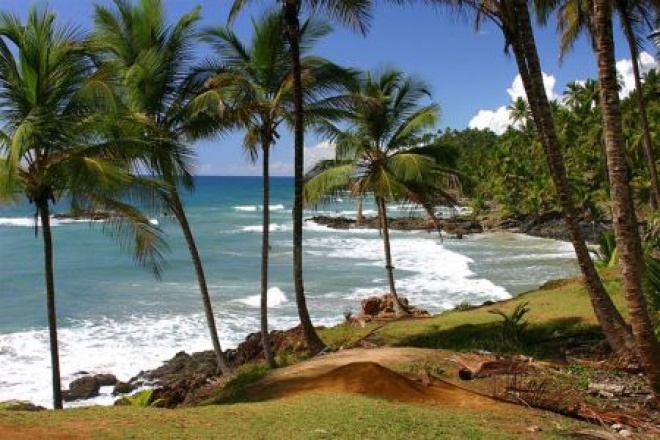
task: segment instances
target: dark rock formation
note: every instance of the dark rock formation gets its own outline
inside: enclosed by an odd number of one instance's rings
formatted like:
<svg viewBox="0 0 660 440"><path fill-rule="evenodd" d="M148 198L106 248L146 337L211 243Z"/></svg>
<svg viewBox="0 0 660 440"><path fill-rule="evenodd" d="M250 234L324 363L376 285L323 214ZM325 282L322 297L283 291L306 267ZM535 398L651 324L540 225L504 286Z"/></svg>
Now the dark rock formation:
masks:
<svg viewBox="0 0 660 440"><path fill-rule="evenodd" d="M393 295L388 293L381 296L374 296L361 300L361 310L357 318L367 322L372 320L387 319L395 318L394 299ZM398 297L403 308L413 317L424 317L429 316L429 313L414 306L410 305L407 299L403 297Z"/></svg>
<svg viewBox="0 0 660 440"><path fill-rule="evenodd" d="M100 386L114 386L118 381L116 376L112 374L96 374L95 376L94 374L94 379L98 382Z"/></svg>
<svg viewBox="0 0 660 440"><path fill-rule="evenodd" d="M137 389L138 385L137 383L128 383L119 381L115 384L112 395L126 394L130 393Z"/></svg>
<svg viewBox="0 0 660 440"><path fill-rule="evenodd" d="M75 380L69 385L69 390L63 391L63 399L66 401L72 401L76 400L87 399L98 396L100 387L101 385L94 376L86 376Z"/></svg>

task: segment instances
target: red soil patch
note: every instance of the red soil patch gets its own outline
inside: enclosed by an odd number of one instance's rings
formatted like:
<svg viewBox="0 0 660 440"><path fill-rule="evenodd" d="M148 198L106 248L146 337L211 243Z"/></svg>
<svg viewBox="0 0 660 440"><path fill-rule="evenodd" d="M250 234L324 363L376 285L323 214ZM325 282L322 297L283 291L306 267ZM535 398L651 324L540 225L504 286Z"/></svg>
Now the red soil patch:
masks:
<svg viewBox="0 0 660 440"><path fill-rule="evenodd" d="M88 438L88 436L68 433L69 434L64 434L61 430L57 429L38 428L14 426L0 425L0 440L33 440L38 439L61 440L72 440Z"/></svg>
<svg viewBox="0 0 660 440"><path fill-rule="evenodd" d="M396 401L452 406L469 407L501 406L505 404L442 381L435 381L427 386L393 371L374 362L354 362L343 365L314 377L292 377L257 385L253 391L257 399L267 399L288 397L304 392L317 391L339 393L352 393L369 395Z"/></svg>

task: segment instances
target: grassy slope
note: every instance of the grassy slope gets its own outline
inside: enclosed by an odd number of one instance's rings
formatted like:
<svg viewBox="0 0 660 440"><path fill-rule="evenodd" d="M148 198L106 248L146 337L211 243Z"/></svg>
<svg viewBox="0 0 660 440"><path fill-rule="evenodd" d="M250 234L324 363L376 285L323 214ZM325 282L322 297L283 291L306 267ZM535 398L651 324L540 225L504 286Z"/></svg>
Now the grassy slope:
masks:
<svg viewBox="0 0 660 440"><path fill-rule="evenodd" d="M494 439L517 438L530 433L526 430L533 425L543 429L539 438L558 438L561 431L579 426L577 422L548 413L519 410L515 407L507 414L464 410L455 408L439 410L435 408L401 404L354 395L334 395L317 393L284 400L250 404L214 406L177 410L146 409L122 407L77 409L60 412L36 413L0 412L0 438L3 438L3 426L11 425L29 428L40 427L42 435L50 430L66 437L78 435L83 438L115 438L120 439L141 438L181 438L202 439L211 438L274 439L307 438L311 439L352 438L379 439L392 438L483 438Z"/></svg>
<svg viewBox="0 0 660 440"><path fill-rule="evenodd" d="M563 429L577 425L575 421L546 413L516 409L507 414L490 414L455 408L451 410L400 404L354 395L309 394L282 401L216 406L179 410L142 409L125 407L76 409L57 413L32 413L0 411L0 439L6 426L36 427L66 435L78 432L84 437L113 438L403 438L514 438L527 433L526 429L534 424L541 427L540 438L553 438ZM508 313L520 302L529 301L530 338L541 340L558 331L564 333L593 332L595 322L586 293L578 279L550 284L545 288L525 294L505 303L461 312L453 311L428 319L393 323L376 330L370 337L371 341L388 344L454 349L495 348L500 342L496 336L500 318L488 312L496 307ZM347 345L376 328L357 329L340 326L323 330L322 335L332 346ZM606 282L618 305L622 303L618 279L609 275ZM526 351L543 354L537 344L529 344Z"/></svg>
<svg viewBox="0 0 660 440"><path fill-rule="evenodd" d="M458 350L475 349L506 350L507 346L502 340L499 333L501 317L490 312L497 309L509 314L519 303L528 302L531 311L527 314L529 343L522 347L509 347L519 351L541 356L552 354L552 348L539 343L558 335L597 334L598 330L587 292L579 279L552 282L540 289L519 296L511 300L490 306L461 311L449 311L431 318L393 323L379 329L372 327L357 329L340 326L323 330L321 335L333 347L348 345L370 332L369 341L382 345L409 346ZM605 285L619 308L625 313L624 300L621 294L620 280L611 272L604 276Z"/></svg>

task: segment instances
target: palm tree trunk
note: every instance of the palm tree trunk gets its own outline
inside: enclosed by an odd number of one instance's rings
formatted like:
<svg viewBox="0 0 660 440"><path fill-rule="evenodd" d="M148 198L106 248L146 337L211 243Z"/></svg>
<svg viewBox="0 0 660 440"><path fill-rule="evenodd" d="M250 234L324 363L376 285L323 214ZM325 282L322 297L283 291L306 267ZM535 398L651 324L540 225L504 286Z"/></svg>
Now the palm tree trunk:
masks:
<svg viewBox="0 0 660 440"><path fill-rule="evenodd" d="M361 197L359 197L357 203L357 205L356 226L363 226L364 223L363 206L364 199Z"/></svg>
<svg viewBox="0 0 660 440"><path fill-rule="evenodd" d="M614 305L597 272L578 225L577 216L555 127L551 108L545 91L540 63L537 52L528 9L525 0L517 0L517 12L520 36L510 36L514 53L528 98L535 122L537 126L548 164L562 209L563 215L590 298L596 317L611 348L619 356L630 359L635 357L635 343L621 315Z"/></svg>
<svg viewBox="0 0 660 440"><path fill-rule="evenodd" d="M174 186L170 193L170 199L173 211L181 227L188 247L196 274L200 291L201 297L212 342L214 352L216 356L218 368L225 376L231 373L231 369L225 357L220 344L212 306L202 262L197 247L196 243L181 201L177 190Z"/></svg>
<svg viewBox="0 0 660 440"><path fill-rule="evenodd" d="M304 180L304 132L303 109L303 91L299 41L300 37L300 25L298 15L300 6L298 0L285 0L285 17L287 28L287 35L291 48L293 79L294 116L294 182L293 229L293 276L295 295L298 312L305 340L309 348L313 353L317 353L325 349L325 345L318 335L312 323L306 302L303 278L303 202Z"/></svg>
<svg viewBox="0 0 660 440"><path fill-rule="evenodd" d="M56 410L63 409L59 356L57 325L55 297L54 272L53 255L53 247L49 214L48 199L44 198L45 199L37 201L39 212L41 218L44 249L47 302L47 309L49 329L53 396L53 405Z"/></svg>
<svg viewBox="0 0 660 440"><path fill-rule="evenodd" d="M260 314L262 341L264 355L267 365L271 368L275 368L276 364L269 338L268 317L268 298L269 252L270 248L269 241L270 213L270 192L269 169L269 161L270 145L264 142L263 151L263 223L262 244L261 267L261 307Z"/></svg>
<svg viewBox="0 0 660 440"><path fill-rule="evenodd" d="M651 200L651 208L656 211L660 205L660 185L658 181L658 176L657 169L654 157L653 148L649 127L645 101L639 68L639 55L632 29L630 21L626 14L620 14L630 51L631 54L635 86L638 102L640 122L643 138L643 148L647 163L651 180L652 191Z"/></svg>
<svg viewBox="0 0 660 440"><path fill-rule="evenodd" d="M442 227L435 213L435 209L432 205L427 203L423 203L422 205L424 209L428 216L432 221L441 241L443 240L442 229Z"/></svg>
<svg viewBox="0 0 660 440"><path fill-rule="evenodd" d="M660 346L656 338L648 310L643 285L645 277L645 268L640 236L629 181L629 174L626 164L623 148L623 133L615 62L611 2L607 0L594 0L592 14L595 46L598 64L607 159L609 167L611 195L611 203L615 235L621 270L623 288L641 363L648 377L656 402L660 402Z"/></svg>
<svg viewBox="0 0 660 440"><path fill-rule="evenodd" d="M377 200L383 234L382 233L383 238L387 278L390 292L393 297L393 303L395 311L395 315L398 317L409 314L404 309L401 304L396 290L393 270L395 269L392 263L389 232L388 221L386 210L386 204L383 198L378 197Z"/></svg>

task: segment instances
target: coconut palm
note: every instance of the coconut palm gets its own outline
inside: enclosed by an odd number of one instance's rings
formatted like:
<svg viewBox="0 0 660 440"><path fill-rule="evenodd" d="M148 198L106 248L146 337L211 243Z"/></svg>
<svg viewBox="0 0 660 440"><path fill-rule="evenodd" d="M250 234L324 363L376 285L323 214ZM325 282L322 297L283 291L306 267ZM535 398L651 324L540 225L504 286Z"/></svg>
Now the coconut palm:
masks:
<svg viewBox="0 0 660 440"><path fill-rule="evenodd" d="M589 17L592 28L595 52L597 57L606 150L610 181L611 208L622 277L622 283L634 336L636 341L640 360L650 382L656 401L660 401L660 345L655 335L651 318L648 311L644 289L645 269L643 251L629 180L629 174L625 158L622 121L617 81L612 18L612 2L604 0L594 0L589 6Z"/></svg>
<svg viewBox="0 0 660 440"><path fill-rule="evenodd" d="M427 130L435 126L439 113L439 107L433 103L423 105L420 101L430 96L427 84L394 70L389 70L379 74L367 73L364 79L358 83L352 94L354 98L347 120L348 127L344 129L332 123L326 123L322 131L336 144L336 159L319 162L310 172L305 187L305 202L313 205L326 196L331 195L349 188L352 196L362 198L369 194L375 197L381 222L387 278L390 292L393 297L396 316L407 314L399 300L395 284L391 253L387 211L387 202L423 202L427 193L445 193L440 185L442 178L450 171L441 168L441 159L449 155L437 145L420 143L420 136Z"/></svg>
<svg viewBox="0 0 660 440"><path fill-rule="evenodd" d="M312 352L320 352L326 347L314 329L306 303L303 276L303 253L302 249L303 233L304 150L304 136L305 130L304 115L304 95L302 74L300 41L301 33L301 15L304 8L318 13L332 20L365 33L371 18L370 10L373 2L369 0L275 0L283 11L285 26L285 34L290 46L293 80L294 104L294 183L293 226L293 277L297 308L306 342ZM241 10L255 0L233 0L229 20L233 20Z"/></svg>
<svg viewBox="0 0 660 440"><path fill-rule="evenodd" d="M575 206L552 113L552 108L544 88L542 72L535 41L527 2L523 0L433 0L439 6L468 11L472 11L475 16L477 26L481 26L486 20L494 23L501 31L505 40L505 47L512 50L517 64L552 177L563 214L580 267L585 279L592 304L599 323L612 349L621 356L635 357L635 343L621 315L614 305L597 272L579 227Z"/></svg>
<svg viewBox="0 0 660 440"><path fill-rule="evenodd" d="M612 0L611 5L611 12L617 14L623 30L631 56L635 85L637 104L639 108L639 122L642 132L642 144L651 181L652 194L651 205L653 209L657 209L660 204L660 185L649 126L646 100L642 92L642 80L639 65L640 50L651 28L651 22L660 6L660 0ZM558 29L561 34L561 57L572 48L576 40L582 33L587 32L593 42L593 37L589 19L589 11L591 0L535 0L543 20L552 9L557 9L558 23Z"/></svg>
<svg viewBox="0 0 660 440"><path fill-rule="evenodd" d="M95 6L94 42L98 51L101 65L115 78L126 110L149 128L143 132L150 156L145 166L150 171L161 176L170 185L166 200L180 225L187 244L196 274L203 306L219 370L226 375L231 369L222 352L201 257L181 199L180 188L192 189L193 182L185 160L190 156L189 142L216 135L219 126L216 114L217 103L213 94L207 94L203 82L196 78L191 63L191 46L196 40L196 25L200 17L198 8L183 16L174 24L167 24L161 0L141 0L134 4L126 0L114 0L114 8L99 5Z"/></svg>
<svg viewBox="0 0 660 440"><path fill-rule="evenodd" d="M519 97L507 107L509 113L509 117L512 122L521 126L525 130L529 127L532 117L528 102L523 97Z"/></svg>
<svg viewBox="0 0 660 440"><path fill-rule="evenodd" d="M137 261L152 268L157 276L161 272L162 252L166 247L159 229L149 223L149 219L129 203L146 190L147 195L158 189L150 181L131 175L126 164L134 159L142 147L117 135L123 132L123 118L113 111L114 106L103 77L94 68L84 34L75 28L58 25L51 11L32 7L24 24L19 17L0 12L0 109L3 115L3 125L0 130L0 202L11 201L23 196L36 207L35 228L41 225L44 250L47 305L52 370L53 404L55 409L62 409L62 403L55 294L53 243L50 220L52 206L69 200L73 210L102 210L110 216L103 230L110 233L124 245L132 248Z"/></svg>
<svg viewBox="0 0 660 440"><path fill-rule="evenodd" d="M213 46L219 58L219 63L208 65L203 70L209 77L205 83L216 92L222 104L220 115L227 125L234 124L246 130L242 144L253 161L261 153L263 168L263 224L261 266L261 328L265 357L269 366L275 367L275 362L268 338L268 272L270 213L269 154L279 138L282 125L293 126L293 90L290 49L285 37L282 13L271 13L253 24L253 38L249 45L245 45L231 29L217 27L207 30L204 39ZM309 123L332 116L339 99L328 95L331 91L342 89L344 80L351 78L351 73L319 57L303 56L301 60L305 98L306 119ZM315 41L330 33L330 28L322 23L308 20L301 28L301 45L303 53L312 47Z"/></svg>

